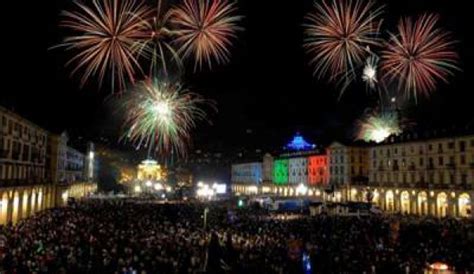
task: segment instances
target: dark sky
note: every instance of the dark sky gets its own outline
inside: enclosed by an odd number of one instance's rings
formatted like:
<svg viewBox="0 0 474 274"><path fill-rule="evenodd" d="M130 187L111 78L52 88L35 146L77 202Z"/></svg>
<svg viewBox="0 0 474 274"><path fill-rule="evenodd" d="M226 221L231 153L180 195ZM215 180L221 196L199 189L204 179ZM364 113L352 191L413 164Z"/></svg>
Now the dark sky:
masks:
<svg viewBox="0 0 474 274"><path fill-rule="evenodd" d="M338 102L338 93L334 86L312 76L312 69L307 62L309 58L302 48L304 14L312 9L312 0L288 1L238 0L239 10L245 17L241 25L246 29L239 33L239 40L235 41L230 64L194 73L191 64L183 79L190 88L217 102L219 113L211 115L212 125L202 123L194 133L195 147L230 148L245 146L266 148L283 145L297 130L308 136L312 142L350 136L353 123L366 108L375 106L375 97L367 95L364 87L355 83ZM74 134L96 138L101 135L116 140L120 126L112 118L113 109L105 103L108 92L99 90L97 84L91 84L79 90L79 77L69 77L70 67L63 67L70 55L62 50L47 50L62 40L63 32L57 27L60 10L71 7L71 0L40 1L32 6L7 9L12 11L19 10L18 19L10 21L7 51L3 53L8 61L4 87L0 93L0 103L15 110L50 130L66 129ZM473 77L474 56L472 52L474 45L472 35L472 11L467 0L384 0L376 3L386 4L383 30L394 30L399 16L413 16L428 12L435 12L441 15L440 23L445 29L450 30L459 42L456 46L461 57L460 63L461 71L451 78L449 84L440 83L438 91L428 100L422 100L416 107L410 106L410 117L423 127L443 127L455 124L460 125L472 122L474 115L471 98L472 88L468 79Z"/></svg>

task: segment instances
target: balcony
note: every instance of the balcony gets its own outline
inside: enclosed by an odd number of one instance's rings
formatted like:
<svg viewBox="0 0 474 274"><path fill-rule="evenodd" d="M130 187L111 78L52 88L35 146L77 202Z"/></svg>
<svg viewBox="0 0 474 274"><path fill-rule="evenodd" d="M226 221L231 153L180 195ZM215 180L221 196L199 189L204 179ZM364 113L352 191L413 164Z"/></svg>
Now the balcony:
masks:
<svg viewBox="0 0 474 274"><path fill-rule="evenodd" d="M432 164L428 164L427 167L428 170L433 170L434 169L434 165Z"/></svg>
<svg viewBox="0 0 474 274"><path fill-rule="evenodd" d="M380 171L385 171L385 168L383 166L379 166L377 170Z"/></svg>
<svg viewBox="0 0 474 274"><path fill-rule="evenodd" d="M414 164L410 164L408 167L408 170L413 171L417 170L416 169L415 165Z"/></svg>
<svg viewBox="0 0 474 274"><path fill-rule="evenodd" d="M398 165L394 165L393 167L393 171L399 171L399 166Z"/></svg>

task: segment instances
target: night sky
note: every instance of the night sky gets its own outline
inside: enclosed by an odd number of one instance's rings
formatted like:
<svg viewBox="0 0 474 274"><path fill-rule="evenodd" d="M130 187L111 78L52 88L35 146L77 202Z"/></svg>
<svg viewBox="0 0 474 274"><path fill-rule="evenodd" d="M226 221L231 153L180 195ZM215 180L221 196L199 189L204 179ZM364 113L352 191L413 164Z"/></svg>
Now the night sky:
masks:
<svg viewBox="0 0 474 274"><path fill-rule="evenodd" d="M194 133L195 148L224 150L242 147L256 147L265 149L282 145L298 130L314 143L350 137L353 123L367 108L375 106L377 96L367 95L364 85L354 84L339 101L338 93L334 86L312 76L312 68L308 64L309 57L302 48L304 15L312 9L312 0L276 1L238 0L240 14L246 16L241 24L245 30L239 33L239 40L234 43L231 60L228 64L194 73L190 62L184 80L190 88L217 102L219 111L210 115L213 124L201 123ZM107 99L108 92L106 88L100 90L94 82L79 90L79 76L69 76L71 67L63 67L72 54L61 49L47 50L61 41L63 33L58 26L60 10L71 7L71 1L60 0L28 1L37 3L18 15L18 22L9 24L8 51L3 53L8 61L4 87L0 93L0 104L15 110L35 122L53 131L66 129L73 135L79 135L96 140L100 137L107 137L112 143L116 143L120 125L113 116L113 108ZM438 128L473 123L474 111L471 94L474 61L472 31L472 12L468 0L394 0L376 2L386 4L383 29L395 31L395 25L400 16L416 16L428 11L441 14L440 24L459 42L456 46L461 58L460 63L461 71L451 78L449 84L441 83L438 89L429 100L421 100L417 106L411 106L407 109L410 116L421 127ZM25 10L25 6L8 10Z"/></svg>

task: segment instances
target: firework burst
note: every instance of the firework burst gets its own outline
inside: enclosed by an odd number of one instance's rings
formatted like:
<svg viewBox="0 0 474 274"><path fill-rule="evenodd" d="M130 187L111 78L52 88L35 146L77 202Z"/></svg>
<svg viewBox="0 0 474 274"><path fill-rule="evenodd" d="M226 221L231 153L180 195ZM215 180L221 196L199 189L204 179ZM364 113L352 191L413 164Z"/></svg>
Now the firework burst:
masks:
<svg viewBox="0 0 474 274"><path fill-rule="evenodd" d="M181 60L176 50L172 44L173 39L175 39L178 32L171 27L170 26L170 19L173 13L173 9L169 9L164 0L158 0L156 7L154 11L155 15L150 18L142 18L143 37L141 39L137 40L133 47L137 53L150 61L150 74L157 73L157 69L162 69L166 76L168 73L168 66L167 61L171 60L180 67L181 65Z"/></svg>
<svg viewBox="0 0 474 274"><path fill-rule="evenodd" d="M457 53L452 49L455 42L450 37L449 33L444 31L436 26L438 19L438 15L426 14L419 18L413 23L410 18L401 19L398 25L398 34L392 34L390 39L382 53L382 68L389 81L397 80L399 85L399 89L404 90L408 95L412 94L416 99L419 94L427 96L436 89L437 80L441 80L447 82L447 77L453 74L453 70L457 69Z"/></svg>
<svg viewBox="0 0 474 274"><path fill-rule="evenodd" d="M330 81L342 76L346 76L358 66L362 65L368 53L367 46L377 46L381 45L381 41L378 37L381 20L378 19L382 12L382 8L377 8L373 10L374 4L372 1L328 0L323 0L322 3L315 3L315 11L306 16L308 23L304 24L306 37L304 45L307 51L312 57L310 63L315 65L314 73L321 77L330 74Z"/></svg>
<svg viewBox="0 0 474 274"><path fill-rule="evenodd" d="M100 85L107 73L111 75L113 91L115 87L115 82L118 82L120 91L124 88L126 79L134 81L135 73L140 68L132 49L134 42L143 35L142 18L147 18L151 11L143 3L132 0L93 0L91 8L77 1L74 2L78 9L77 11L64 11L62 14L64 18L60 25L73 31L74 35L66 37L63 43L58 46L63 46L68 50L73 50L77 53L67 64L76 63L73 74L80 70L84 71L81 78L81 85L85 84L91 76L98 75Z"/></svg>
<svg viewBox="0 0 474 274"><path fill-rule="evenodd" d="M185 0L182 4L176 7L172 21L175 24L179 34L175 41L179 48L179 52L185 57L194 56L195 60L195 68L201 68L203 63L206 62L210 68L214 59L218 64L228 62L230 54L229 49L231 44L231 40L236 37L236 33L239 29L237 23L242 17L233 15L236 10L236 5L225 0Z"/></svg>
<svg viewBox="0 0 474 274"><path fill-rule="evenodd" d="M166 155L172 153L176 153L181 156L185 156L188 143L190 139L190 131L195 128L197 120L202 120L206 118L206 112L199 106L208 102L200 96L185 89L181 84L155 80L156 81L144 81L138 84L136 89L125 101L124 107L125 111L125 126L126 130L123 138L127 139L138 147L147 147L149 152L154 151Z"/></svg>
<svg viewBox="0 0 474 274"><path fill-rule="evenodd" d="M379 143L383 141L391 135L399 135L402 131L400 127L399 122L398 116L394 113L386 112L388 113L376 114L370 114L365 117L357 122L358 126L358 131L356 135L356 139L361 140L368 142L374 142Z"/></svg>
<svg viewBox="0 0 474 274"><path fill-rule="evenodd" d="M377 57L373 56L371 56L367 58L366 63L363 69L362 75L362 79L367 85L370 89L375 89L377 82L378 84L377 75Z"/></svg>

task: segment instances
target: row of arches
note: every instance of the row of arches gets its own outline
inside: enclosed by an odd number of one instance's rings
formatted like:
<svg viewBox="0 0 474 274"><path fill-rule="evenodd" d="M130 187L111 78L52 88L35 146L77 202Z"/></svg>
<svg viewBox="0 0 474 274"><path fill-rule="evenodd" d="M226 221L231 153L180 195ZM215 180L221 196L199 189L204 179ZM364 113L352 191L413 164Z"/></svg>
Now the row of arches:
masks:
<svg viewBox="0 0 474 274"><path fill-rule="evenodd" d="M309 198L332 202L355 201L365 202L369 199L387 213L397 213L423 215L431 215L441 217L449 216L458 217L472 217L472 200L474 193L466 191L429 190L417 189L404 189L384 188L368 189L365 187L355 187L348 189L338 190L332 193L326 193L325 188L310 187L303 193L297 189L299 185L287 186L268 186L260 187L253 185L233 185L232 190L236 193L247 195L254 195L259 194L280 197L292 197L305 196Z"/></svg>
<svg viewBox="0 0 474 274"><path fill-rule="evenodd" d="M384 210L388 212L399 212L405 214L430 215L441 217L449 216L460 217L468 217L472 216L472 197L470 193L466 192L428 191L423 190L419 191L415 190L402 190L402 191L390 189L376 189L372 191L372 202L378 205ZM353 196L351 200L363 200L363 198L367 196L367 191L363 189L362 195L355 198Z"/></svg>
<svg viewBox="0 0 474 274"><path fill-rule="evenodd" d="M0 224L15 223L24 218L31 216L37 212L54 206L55 194L54 188L51 186L36 186L32 187L11 188L0 189Z"/></svg>
<svg viewBox="0 0 474 274"><path fill-rule="evenodd" d="M66 205L68 198L72 197L78 199L96 191L97 185L93 183L78 183L66 186L48 185L41 185L18 187L0 188L0 225L11 223L15 224L20 220L29 217L42 210L58 206Z"/></svg>

